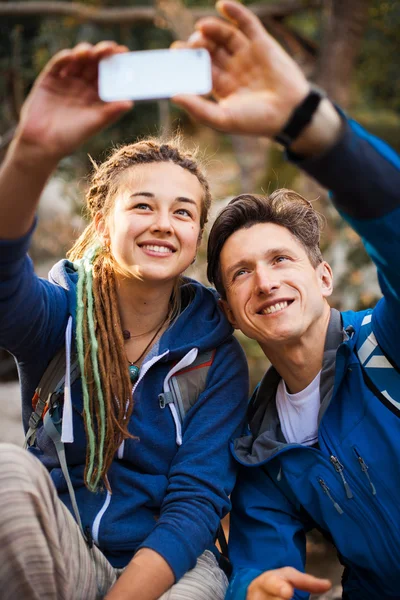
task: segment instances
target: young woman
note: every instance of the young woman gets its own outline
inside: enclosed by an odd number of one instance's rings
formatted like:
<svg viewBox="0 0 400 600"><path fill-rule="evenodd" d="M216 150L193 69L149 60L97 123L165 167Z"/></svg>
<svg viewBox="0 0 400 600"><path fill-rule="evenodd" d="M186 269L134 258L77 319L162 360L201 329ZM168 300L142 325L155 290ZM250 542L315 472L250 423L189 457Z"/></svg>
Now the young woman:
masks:
<svg viewBox="0 0 400 600"><path fill-rule="evenodd" d="M176 145L149 140L122 147L96 168L86 198L91 222L70 252L69 259L55 265L47 282L36 277L27 254L38 199L45 183L59 160L131 107L131 102L103 104L97 96L97 65L101 58L127 49L108 42L93 47L85 43L55 56L38 78L24 106L16 135L0 171L0 343L17 357L22 388L24 425L32 443L29 453L10 445L0 444L0 582L3 598L93 599L107 595L107 599L223 599L227 582L211 551L220 519L227 511L235 474L228 443L244 417L248 386L246 361L210 290L181 275L194 260L210 203L209 187L194 158ZM49 363L58 352L65 369L65 394L58 423L54 421L56 406L49 409L53 419L40 418L37 429L31 427L32 397ZM169 382L175 372L188 371L205 352L210 356L206 367L200 365L205 381L180 423L175 405L168 403ZM75 355L79 369L77 378L73 376ZM67 467L61 470L64 451Z"/></svg>

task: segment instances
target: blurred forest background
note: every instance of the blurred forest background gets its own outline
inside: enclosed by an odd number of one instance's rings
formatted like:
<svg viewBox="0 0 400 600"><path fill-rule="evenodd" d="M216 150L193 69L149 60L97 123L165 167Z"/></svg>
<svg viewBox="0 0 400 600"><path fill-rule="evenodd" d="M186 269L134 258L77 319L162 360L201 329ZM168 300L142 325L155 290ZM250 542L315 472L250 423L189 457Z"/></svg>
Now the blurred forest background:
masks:
<svg viewBox="0 0 400 600"><path fill-rule="evenodd" d="M52 263L61 258L84 226L82 207L88 173L91 167L89 155L96 161L104 159L110 147L131 141L140 136L159 134L166 136L179 129L185 136L189 146L200 146L212 188L214 202L210 223L216 213L232 196L242 192L268 193L279 187L292 187L309 198L326 218L322 241L323 254L331 264L335 275L335 292L331 303L339 309L361 309L374 304L380 296L375 271L358 238L342 221L327 200L327 194L285 162L279 149L263 139L223 135L196 124L186 115L167 101L140 103L118 123L93 139L77 153L62 161L43 194L31 255L39 273L45 277ZM267 28L299 63L309 78L323 88L356 119L400 151L400 0L266 0L256 3L245 1L259 16ZM126 45L132 50L167 48L174 39L185 39L191 32L195 21L202 15L214 13L214 1L208 0L84 0L80 2L57 0L0 1L0 162L12 138L22 104L37 74L54 53L82 41L94 43L110 38ZM16 405L10 401L18 396L17 374L12 358L0 349L0 400L6 400L0 433L0 441L21 441L22 432ZM316 537L310 536L309 542L311 569L314 573L332 577L335 583L339 583L341 568L332 558L334 551L328 548ZM253 387L269 365L255 343L240 336L250 363ZM200 254L189 274L205 282L205 238Z"/></svg>
<svg viewBox="0 0 400 600"><path fill-rule="evenodd" d="M64 254L83 226L82 201L85 191L85 178L90 169L89 155L96 161L104 159L110 147L150 134L166 135L180 128L190 144L200 146L211 182L214 199L213 214L232 196L245 191L270 192L279 187L292 187L305 194L326 217L322 243L324 253L335 273L335 293L331 303L342 309L367 307L377 300L379 292L374 269L355 234L346 227L327 201L326 193L299 173L292 165L285 163L280 149L262 139L222 135L192 122L188 116L167 101L140 103L118 123L93 139L77 153L62 161L44 193L40 209L40 218L31 253L40 273L45 276L49 266ZM363 124L400 150L400 70L398 66L400 51L400 0L265 0L257 3L246 2L259 16L267 28L296 59L310 79L328 91L330 96ZM55 52L84 40L94 43L104 39L112 39L125 44L132 50L167 48L174 39L185 39L191 32L195 21L202 15L214 13L214 2L209 0L85 0L81 2L56 0L0 1L0 161L12 137L22 104L37 74ZM241 338L249 359L254 385L266 369L266 361L255 343ZM205 282L204 241L202 251L190 274ZM3 355L0 365L0 378L16 377L12 362Z"/></svg>

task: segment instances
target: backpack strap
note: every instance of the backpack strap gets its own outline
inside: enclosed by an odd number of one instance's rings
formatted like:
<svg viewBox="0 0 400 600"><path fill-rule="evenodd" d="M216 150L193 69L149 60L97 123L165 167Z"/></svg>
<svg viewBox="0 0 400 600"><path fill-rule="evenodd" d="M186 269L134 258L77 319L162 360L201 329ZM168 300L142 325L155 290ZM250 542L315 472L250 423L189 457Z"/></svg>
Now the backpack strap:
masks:
<svg viewBox="0 0 400 600"><path fill-rule="evenodd" d="M363 319L356 344L356 349L358 357L363 368L364 378L368 386L371 390L389 410L400 417L400 370L379 345L372 329L372 313L368 313Z"/></svg>
<svg viewBox="0 0 400 600"><path fill-rule="evenodd" d="M64 345L55 355L47 367L36 389L32 401L33 411L29 420L29 428L26 435L24 447L31 446L35 443L37 427L41 421L47 434L54 443L61 469L67 485L75 517L83 536L90 549L92 542L90 537L83 529L75 494L68 470L65 453L65 446L61 439L61 426L62 422L61 409L64 393L64 385L66 381L66 354ZM69 385L76 381L80 373L77 359L73 356L69 379Z"/></svg>
<svg viewBox="0 0 400 600"><path fill-rule="evenodd" d="M32 412L28 423L29 427L25 437L25 442L24 447L33 445L36 439L36 431L38 426L49 406L53 394L58 395L62 393L62 388L65 377L65 350L63 346L55 355L48 365L35 391L32 401L33 412Z"/></svg>
<svg viewBox="0 0 400 600"><path fill-rule="evenodd" d="M47 411L43 419L43 425L46 432L53 441L64 477L67 485L72 506L76 521L86 542L91 547L92 540L88 538L87 533L83 528L77 503L74 489L70 477L67 464L65 452L65 446L61 439L61 407L59 402L57 399Z"/></svg>

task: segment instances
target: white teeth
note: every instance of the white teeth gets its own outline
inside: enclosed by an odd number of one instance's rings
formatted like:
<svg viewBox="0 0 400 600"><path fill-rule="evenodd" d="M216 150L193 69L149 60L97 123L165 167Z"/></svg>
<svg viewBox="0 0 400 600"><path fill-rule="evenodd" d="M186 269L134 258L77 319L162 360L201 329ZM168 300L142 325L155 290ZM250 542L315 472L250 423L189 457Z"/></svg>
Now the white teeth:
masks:
<svg viewBox="0 0 400 600"><path fill-rule="evenodd" d="M162 246L154 245L143 245L142 248L152 251L160 253L172 253L172 251L170 248Z"/></svg>
<svg viewBox="0 0 400 600"><path fill-rule="evenodd" d="M278 303L277 303L274 305L270 306L266 308L261 312L264 314L270 314L283 309L285 308L290 304L286 301Z"/></svg>

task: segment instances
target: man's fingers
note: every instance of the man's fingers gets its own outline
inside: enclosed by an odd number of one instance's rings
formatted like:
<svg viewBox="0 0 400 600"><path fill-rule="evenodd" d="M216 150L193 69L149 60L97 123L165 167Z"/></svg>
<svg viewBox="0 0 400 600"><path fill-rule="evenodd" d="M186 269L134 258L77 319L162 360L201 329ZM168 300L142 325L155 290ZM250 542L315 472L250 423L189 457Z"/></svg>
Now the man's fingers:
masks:
<svg viewBox="0 0 400 600"><path fill-rule="evenodd" d="M320 593L329 590L332 584L329 580L315 577L311 575L300 572L293 568L289 567L286 567L275 571L284 579L296 588L300 590L307 591L313 593Z"/></svg>
<svg viewBox="0 0 400 600"><path fill-rule="evenodd" d="M259 19L248 9L241 4L230 0L219 0L216 5L216 8L220 14L235 24L246 37L250 39L254 39L254 37L265 34L265 30Z"/></svg>
<svg viewBox="0 0 400 600"><path fill-rule="evenodd" d="M219 18L211 17L200 20L196 25L196 30L202 34L205 38L213 41L216 45L223 46L231 55L237 52L244 47L243 46L248 44L248 40L245 35L230 23L225 22Z"/></svg>
<svg viewBox="0 0 400 600"><path fill-rule="evenodd" d="M289 600L292 598L294 591L293 586L280 575L280 570L268 571L256 579L250 584L248 592L248 600L256 600L266 598L266 593L268 596L268 600Z"/></svg>
<svg viewBox="0 0 400 600"><path fill-rule="evenodd" d="M183 41L179 40L175 40L177 41L172 42L170 46L171 49L187 49L191 47L188 42Z"/></svg>
<svg viewBox="0 0 400 600"><path fill-rule="evenodd" d="M248 600L282 600L290 600L293 596L295 589L313 593L321 593L330 589L331 585L330 581L318 578L301 572L291 567L287 567L274 570L267 571L252 581L249 587L247 596Z"/></svg>
<svg viewBox="0 0 400 600"><path fill-rule="evenodd" d="M223 114L218 104L199 96L189 95L180 95L172 97L174 103L188 111L196 120L221 130L224 130L225 122Z"/></svg>

